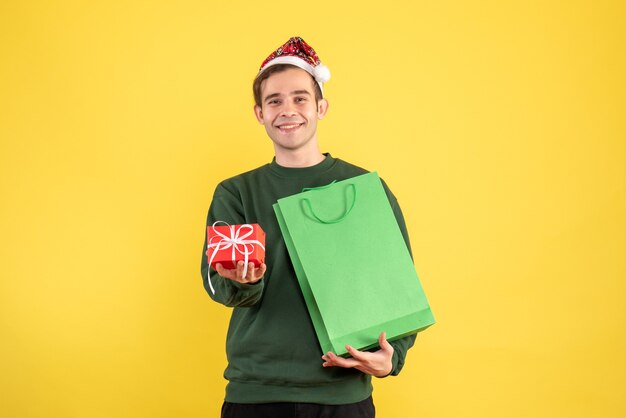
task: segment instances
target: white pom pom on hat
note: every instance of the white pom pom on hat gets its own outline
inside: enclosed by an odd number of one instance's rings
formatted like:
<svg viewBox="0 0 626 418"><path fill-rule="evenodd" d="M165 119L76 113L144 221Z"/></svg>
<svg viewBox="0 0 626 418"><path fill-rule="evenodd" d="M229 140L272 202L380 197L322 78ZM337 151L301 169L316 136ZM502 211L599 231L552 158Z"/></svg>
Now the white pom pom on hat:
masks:
<svg viewBox="0 0 626 418"><path fill-rule="evenodd" d="M318 82L323 83L324 83L330 80L330 76L331 76L329 68L325 65L321 63L314 67L313 70L313 75Z"/></svg>

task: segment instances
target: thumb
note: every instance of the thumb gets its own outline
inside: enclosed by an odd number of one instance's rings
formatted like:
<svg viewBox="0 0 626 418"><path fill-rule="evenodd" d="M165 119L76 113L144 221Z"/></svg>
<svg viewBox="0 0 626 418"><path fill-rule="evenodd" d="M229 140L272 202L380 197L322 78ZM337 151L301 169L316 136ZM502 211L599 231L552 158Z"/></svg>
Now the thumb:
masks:
<svg viewBox="0 0 626 418"><path fill-rule="evenodd" d="M386 332L382 332L379 337L379 345L381 349L385 351L392 352L394 351L393 347L386 339Z"/></svg>

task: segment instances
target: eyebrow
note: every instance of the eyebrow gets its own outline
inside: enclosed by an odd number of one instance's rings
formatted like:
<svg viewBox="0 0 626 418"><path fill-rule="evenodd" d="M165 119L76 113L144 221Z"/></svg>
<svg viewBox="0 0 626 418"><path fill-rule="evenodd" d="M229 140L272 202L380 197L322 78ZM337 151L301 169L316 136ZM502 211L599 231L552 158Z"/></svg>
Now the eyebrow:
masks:
<svg viewBox="0 0 626 418"><path fill-rule="evenodd" d="M297 95L301 95L305 94L311 96L311 94L309 91L305 90L295 90L290 93L291 96ZM274 93L269 95L264 99L265 102L274 98L279 97L282 95L279 93Z"/></svg>

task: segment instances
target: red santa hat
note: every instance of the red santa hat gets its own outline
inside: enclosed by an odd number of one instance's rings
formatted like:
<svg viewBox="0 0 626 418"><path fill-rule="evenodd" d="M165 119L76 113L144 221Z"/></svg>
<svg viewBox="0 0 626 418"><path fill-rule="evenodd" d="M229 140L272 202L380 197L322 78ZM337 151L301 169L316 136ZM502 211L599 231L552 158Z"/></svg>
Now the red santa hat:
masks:
<svg viewBox="0 0 626 418"><path fill-rule="evenodd" d="M263 62L258 73L257 77L265 70L273 65L280 64L289 64L294 65L306 71L312 75L323 91L323 83L330 79L330 71L325 65L321 63L314 49L307 44L301 37L293 37L266 58Z"/></svg>

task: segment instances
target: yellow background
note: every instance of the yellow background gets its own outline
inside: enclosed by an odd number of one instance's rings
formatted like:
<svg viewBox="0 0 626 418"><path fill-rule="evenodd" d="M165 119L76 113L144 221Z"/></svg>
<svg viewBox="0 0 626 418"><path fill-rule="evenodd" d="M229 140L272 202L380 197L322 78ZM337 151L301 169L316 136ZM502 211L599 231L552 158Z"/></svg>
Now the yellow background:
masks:
<svg viewBox="0 0 626 418"><path fill-rule="evenodd" d="M252 114L251 81L263 59L291 36L300 35L317 50L334 75L325 88L331 107L319 133L322 150L382 174L400 201L411 236L416 267L439 323L419 336L401 376L375 381L375 399L379 417L625 417L626 341L625 330L626 254L625 3L621 1L417 1L369 3L319 0L315 2L3 1L0 5L0 278L0 414L4 417L216 417L223 397L224 341L230 310L209 300L199 274L206 212L215 186L222 179L271 161L271 143Z"/></svg>

